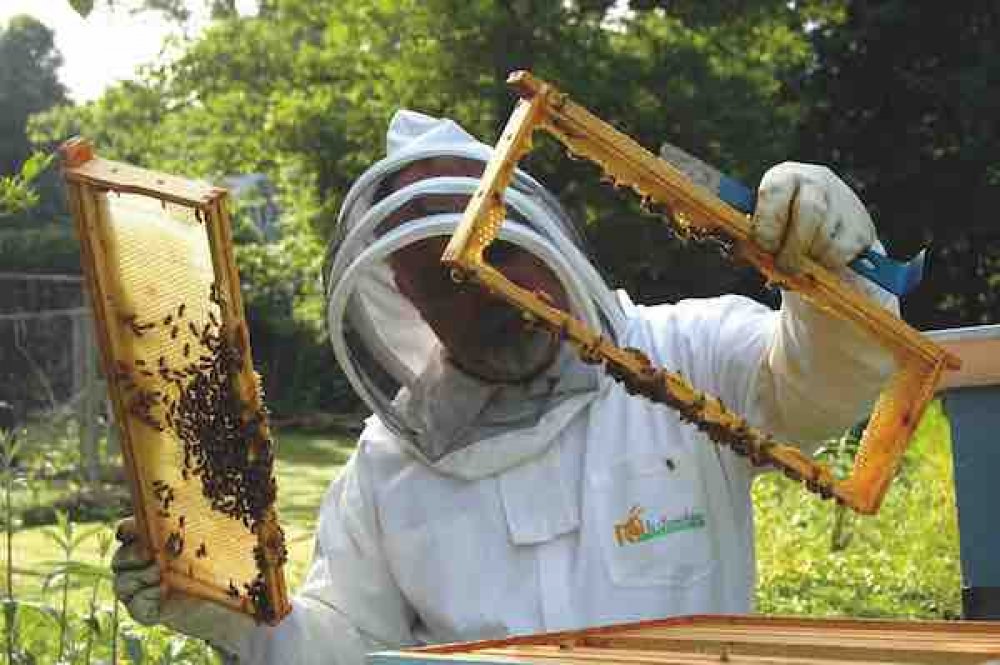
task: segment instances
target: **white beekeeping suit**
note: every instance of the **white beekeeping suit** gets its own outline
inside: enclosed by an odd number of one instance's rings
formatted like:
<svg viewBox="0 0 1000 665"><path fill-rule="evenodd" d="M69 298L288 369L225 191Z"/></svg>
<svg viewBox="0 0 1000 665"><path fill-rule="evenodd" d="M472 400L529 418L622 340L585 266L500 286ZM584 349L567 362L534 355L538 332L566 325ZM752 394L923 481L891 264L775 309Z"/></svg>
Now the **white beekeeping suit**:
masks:
<svg viewBox="0 0 1000 665"><path fill-rule="evenodd" d="M277 627L252 627L237 619L220 619L217 608L160 607L159 621L204 638L247 663L361 663L366 652L419 644L568 629L681 614L749 612L754 579L750 486L754 472L744 459L716 446L665 406L628 395L620 385L563 350L548 369L525 384L490 384L457 369L422 316L398 291L386 257L419 239L451 234L461 214L432 211L397 225L385 223L397 210L422 197L471 194L478 181L465 176L421 179L376 200L382 182L408 165L437 156L485 161L491 152L452 122L402 110L390 122L387 157L364 174L346 197L326 267L329 329L337 358L356 390L372 409L354 455L325 496L318 520L314 560L289 616ZM581 242L556 200L528 175L518 172L506 196L508 216L499 237L539 257L558 278L573 313L623 347L636 347L770 432L811 445L855 423L881 387L891 364L862 334L789 295L778 312L736 295L645 308L606 287L581 250ZM840 267L875 238L869 217L853 193L825 168L787 163L772 170L761 184L757 234L788 265L807 253ZM858 285L885 306L895 307L894 298L859 281Z"/></svg>

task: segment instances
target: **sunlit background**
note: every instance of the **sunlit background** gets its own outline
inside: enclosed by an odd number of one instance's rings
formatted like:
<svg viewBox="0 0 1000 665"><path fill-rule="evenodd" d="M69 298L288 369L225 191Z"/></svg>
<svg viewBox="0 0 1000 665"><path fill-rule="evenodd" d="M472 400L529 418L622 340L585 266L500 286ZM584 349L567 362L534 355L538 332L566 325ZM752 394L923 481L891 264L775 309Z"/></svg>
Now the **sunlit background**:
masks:
<svg viewBox="0 0 1000 665"><path fill-rule="evenodd" d="M191 17L183 27L158 12L132 12L127 2L120 2L113 6L99 3L85 19L65 0L4 0L0 5L0 24L6 23L11 17L21 14L31 15L54 31L56 46L65 60L58 73L72 100L79 103L96 99L107 86L117 81L133 79L137 68L159 58L169 46L164 43L168 37L196 37L209 22L207 5L202 2L186 2ZM243 16L256 12L256 0L237 0L236 7Z"/></svg>

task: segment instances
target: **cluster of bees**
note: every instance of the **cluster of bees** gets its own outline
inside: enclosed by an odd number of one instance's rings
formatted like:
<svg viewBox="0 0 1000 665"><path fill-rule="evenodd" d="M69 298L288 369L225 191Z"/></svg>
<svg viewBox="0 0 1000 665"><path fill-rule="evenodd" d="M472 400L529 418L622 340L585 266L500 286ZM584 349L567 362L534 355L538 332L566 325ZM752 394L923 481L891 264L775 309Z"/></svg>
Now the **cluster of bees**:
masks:
<svg viewBox="0 0 1000 665"><path fill-rule="evenodd" d="M832 475L825 474L819 465L813 465L813 476L805 477L793 468L786 466L774 457L772 451L776 444L768 438L762 438L741 418L727 411L720 399L698 392L692 401L680 400L668 388L669 377L666 370L654 367L645 354L634 348L625 349L641 368L636 374L623 364L603 359L595 343L589 348L585 347L577 349L582 360L592 364L604 363L607 374L623 385L629 394L640 394L656 402L664 404L676 410L682 421L693 424L716 443L727 446L736 454L747 458L755 466L775 465L779 467L786 476L795 481L804 483L807 489L817 494L824 500L834 497ZM714 400L719 412L728 414L732 424L727 426L719 419L709 417L706 407L709 399Z"/></svg>
<svg viewBox="0 0 1000 665"><path fill-rule="evenodd" d="M258 573L254 580L243 585L244 589L243 595L233 580L229 581L227 595L234 599L238 599L245 594L254 610L254 619L259 622L272 623L276 618L274 608L267 590L267 586L262 573Z"/></svg>
<svg viewBox="0 0 1000 665"><path fill-rule="evenodd" d="M124 317L121 322L137 337L160 333L172 340L183 334L187 337L181 350L182 363L178 366L162 354L154 363L140 357L130 365L119 361L115 377L126 398L125 405L130 416L158 432L168 432L176 438L182 453L181 477L186 480L193 476L199 480L202 492L212 509L240 522L256 534L276 496L276 484L273 477L273 445L262 427L267 412L242 401L233 378L243 370L244 357L240 350L228 341L214 309L222 310L226 303L214 283L209 296L213 305L207 313L207 321L199 322L186 318L187 308L183 303L157 321L141 321L135 314ZM245 592L259 618L266 620L274 616L261 573L254 581L245 585ZM154 480L151 485L161 519L170 517L170 506L174 499L174 489L162 480ZM178 529L169 532L164 545L165 553L172 558L180 557L184 549L184 515L178 517ZM286 554L281 537L274 548L278 561L283 562ZM207 546L202 542L194 553L196 558L207 557ZM255 558L261 571L264 558L255 549ZM229 594L239 596L239 589L230 582Z"/></svg>
<svg viewBox="0 0 1000 665"><path fill-rule="evenodd" d="M174 489L167 483L161 480L154 480L152 483L153 493L159 505L157 512L158 517L166 519L171 516L169 509L175 498ZM178 529L170 532L165 542L164 549L169 557L176 559L183 553L184 541L185 515L179 515L177 519ZM207 555L207 547L203 541L195 552L196 558L202 558Z"/></svg>

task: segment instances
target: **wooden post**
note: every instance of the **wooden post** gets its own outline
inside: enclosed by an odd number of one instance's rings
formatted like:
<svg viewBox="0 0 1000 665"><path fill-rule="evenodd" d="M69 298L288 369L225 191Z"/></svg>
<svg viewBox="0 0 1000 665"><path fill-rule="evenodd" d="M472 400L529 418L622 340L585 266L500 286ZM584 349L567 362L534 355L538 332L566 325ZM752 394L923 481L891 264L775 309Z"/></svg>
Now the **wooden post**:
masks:
<svg viewBox="0 0 1000 665"><path fill-rule="evenodd" d="M98 401L98 392L94 338L90 318L87 314L73 316L74 386L75 393L81 395L78 407L80 456L82 476L88 486L95 487L99 479L99 469L100 465L96 416Z"/></svg>

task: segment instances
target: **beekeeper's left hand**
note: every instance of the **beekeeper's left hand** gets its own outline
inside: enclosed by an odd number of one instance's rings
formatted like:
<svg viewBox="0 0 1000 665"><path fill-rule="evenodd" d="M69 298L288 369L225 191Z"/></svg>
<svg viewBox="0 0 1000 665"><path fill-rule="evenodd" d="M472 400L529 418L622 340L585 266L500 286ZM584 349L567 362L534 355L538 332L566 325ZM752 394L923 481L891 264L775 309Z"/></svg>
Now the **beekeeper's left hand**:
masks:
<svg viewBox="0 0 1000 665"><path fill-rule="evenodd" d="M256 627L254 621L250 617L212 602L177 593L166 597L162 594L160 570L138 541L134 519L128 518L119 523L116 537L122 544L114 554L112 562L114 594L123 603L134 620L143 625L162 624L177 632L204 640L227 655L237 658L245 654Z"/></svg>
<svg viewBox="0 0 1000 665"><path fill-rule="evenodd" d="M776 255L776 265L784 272L797 273L804 257L809 256L830 269L838 270L844 267L862 251L875 243L877 238L874 225L863 203L845 182L826 166L785 161L769 169L762 178L758 190L756 208L751 227L751 237L763 249Z"/></svg>

